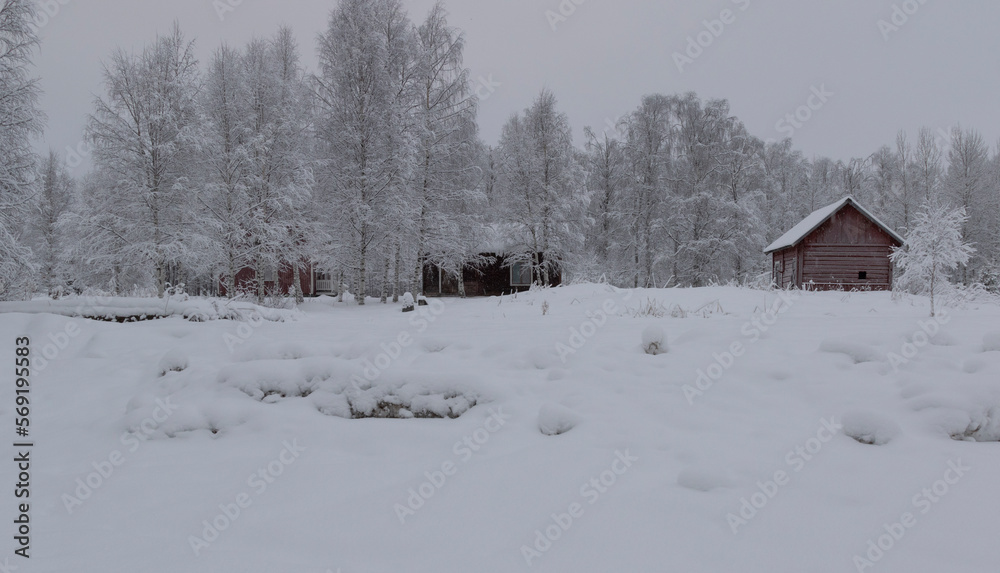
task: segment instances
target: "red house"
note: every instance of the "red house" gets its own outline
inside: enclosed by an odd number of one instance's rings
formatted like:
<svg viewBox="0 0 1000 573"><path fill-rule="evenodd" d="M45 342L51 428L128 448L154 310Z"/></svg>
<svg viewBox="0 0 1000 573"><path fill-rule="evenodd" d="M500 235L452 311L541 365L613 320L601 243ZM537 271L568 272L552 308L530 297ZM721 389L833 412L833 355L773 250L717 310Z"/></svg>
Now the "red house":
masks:
<svg viewBox="0 0 1000 573"><path fill-rule="evenodd" d="M298 281L295 280L293 266L289 264L284 265L280 268L264 271L265 293L277 295L289 295L293 285L301 291L304 296L317 296L325 294L336 294L332 275L318 271L310 263L301 263L299 270ZM237 273L235 283L237 291L256 293L256 272L251 268L245 268ZM220 281L220 296L227 296L225 281Z"/></svg>
<svg viewBox="0 0 1000 573"><path fill-rule="evenodd" d="M766 248L765 254L772 254L772 275L774 284L780 288L798 288L815 290L891 290L893 280L893 266L889 258L893 247L901 247L905 240L851 197L846 198L814 212Z"/></svg>

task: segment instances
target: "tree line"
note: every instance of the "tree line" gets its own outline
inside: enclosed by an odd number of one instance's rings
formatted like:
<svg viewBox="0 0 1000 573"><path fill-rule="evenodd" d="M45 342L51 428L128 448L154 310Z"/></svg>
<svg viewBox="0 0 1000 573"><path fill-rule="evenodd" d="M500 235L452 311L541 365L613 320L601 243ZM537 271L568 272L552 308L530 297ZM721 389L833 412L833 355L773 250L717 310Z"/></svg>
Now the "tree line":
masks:
<svg viewBox="0 0 1000 573"><path fill-rule="evenodd" d="M925 128L912 139L906 133L867 157L846 161L806 157L787 140L768 143L749 133L724 100L701 100L696 94L650 95L606 130L586 129L583 149L575 146L570 121L551 92L543 90L528 108L509 117L495 146L481 141L477 126L478 100L464 60L465 35L449 23L446 8L438 3L421 22L412 22L399 0L340 0L317 42L318 70L305 71L293 32L286 28L238 47L222 45L203 63L178 25L135 53L116 49L104 62L103 89L87 119L86 136L92 151L93 171L75 180L58 153L36 158L31 144L44 130L37 82L28 71L38 42L30 25L31 0L4 0L0 15L0 297L22 297L41 292L165 293L183 283L193 293L238 295L237 273L254 269L248 296L266 297L265 278L281 267L297 274L307 263L329 274L339 286L385 300L420 290L424 268L429 262L456 276L466 264L502 249L510 263L530 264L539 283L548 285L559 271L565 280L603 280L620 286L652 287L769 282L769 265L761 250L810 212L851 194L902 235L908 233L923 205L932 201L966 209L961 238L977 250L956 272L956 280L997 288L1000 278L1000 147L991 149L976 131L956 128L945 136Z"/></svg>

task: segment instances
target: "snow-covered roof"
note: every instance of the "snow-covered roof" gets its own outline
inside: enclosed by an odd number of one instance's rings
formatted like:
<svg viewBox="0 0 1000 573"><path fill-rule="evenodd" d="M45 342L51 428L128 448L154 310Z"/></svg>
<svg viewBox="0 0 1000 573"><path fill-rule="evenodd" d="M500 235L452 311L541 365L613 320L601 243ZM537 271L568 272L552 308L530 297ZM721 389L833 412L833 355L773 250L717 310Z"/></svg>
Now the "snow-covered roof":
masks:
<svg viewBox="0 0 1000 573"><path fill-rule="evenodd" d="M849 196L837 202L815 211L765 249L764 253L768 254L780 250L795 246L842 209L849 204L854 207L884 231L901 244L905 242L899 235L856 201L853 197Z"/></svg>
<svg viewBox="0 0 1000 573"><path fill-rule="evenodd" d="M520 238L523 234L518 226L507 223L494 223L488 225L482 230L479 241L476 246L477 252L498 255L503 255L528 249L526 243Z"/></svg>

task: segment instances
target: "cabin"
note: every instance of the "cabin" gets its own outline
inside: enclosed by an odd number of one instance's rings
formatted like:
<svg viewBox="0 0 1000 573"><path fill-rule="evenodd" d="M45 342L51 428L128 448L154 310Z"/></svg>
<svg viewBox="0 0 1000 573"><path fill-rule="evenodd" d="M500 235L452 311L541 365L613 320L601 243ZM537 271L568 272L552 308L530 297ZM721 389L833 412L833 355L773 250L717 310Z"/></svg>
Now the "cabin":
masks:
<svg viewBox="0 0 1000 573"><path fill-rule="evenodd" d="M464 288L464 297L482 297L497 296L530 290L532 284L543 281L540 274L530 263L512 262L509 254L485 252L478 257L478 261L464 264L461 278ZM422 286L424 295L432 297L453 296L462 296L457 273L447 271L438 265L429 262L424 265ZM550 273L549 280L551 286L559 286L562 281L561 272L557 264ZM544 264L544 255L538 254L539 262Z"/></svg>
<svg viewBox="0 0 1000 573"><path fill-rule="evenodd" d="M815 211L765 249L765 254L772 254L772 276L774 285L784 289L793 288L813 290L882 291L891 290L893 281L893 266L889 258L894 247L901 247L905 240L851 197L846 197L836 203Z"/></svg>

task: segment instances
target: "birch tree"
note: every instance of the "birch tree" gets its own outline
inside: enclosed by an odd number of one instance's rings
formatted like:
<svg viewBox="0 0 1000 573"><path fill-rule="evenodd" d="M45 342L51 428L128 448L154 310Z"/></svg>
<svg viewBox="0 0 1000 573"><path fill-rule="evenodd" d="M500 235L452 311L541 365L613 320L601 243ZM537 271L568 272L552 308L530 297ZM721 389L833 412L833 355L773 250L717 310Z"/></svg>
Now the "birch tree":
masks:
<svg viewBox="0 0 1000 573"><path fill-rule="evenodd" d="M43 132L44 116L37 105L40 92L37 80L30 75L33 54L39 42L30 24L35 12L35 4L29 0L1 0L0 5L0 296L9 296L17 283L24 283L34 270L31 252L21 241L21 222L31 203L36 177L36 157L32 147L32 139Z"/></svg>
<svg viewBox="0 0 1000 573"><path fill-rule="evenodd" d="M965 265L976 250L962 239L962 228L968 218L964 208L951 209L939 203L927 203L921 212L916 215L913 228L907 236L903 247L895 248L890 259L904 272L899 278L899 284L921 294L926 293L930 299L930 317L936 316L935 304L936 296L949 285L948 276L961 265Z"/></svg>
<svg viewBox="0 0 1000 573"><path fill-rule="evenodd" d="M398 0L341 0L331 16L327 31L320 38L320 72L316 78L316 94L320 106L319 131L324 199L329 217L338 223L338 250L348 254L343 258L355 278L358 303L363 305L368 288L367 279L373 256L383 249L391 230L390 210L402 189L407 164L400 159L409 157L403 144L402 121L405 114L400 108L408 74L403 54L411 26Z"/></svg>
<svg viewBox="0 0 1000 573"><path fill-rule="evenodd" d="M129 212L131 224L125 229L127 256L152 266L157 295L163 297L166 289L169 267L182 262L187 257L192 223L190 208L194 183L191 172L199 119L198 97L199 75L192 42L187 41L176 24L171 33L160 37L136 56L119 49L113 53L104 70L105 96L96 99L94 112L88 119L87 133L92 143L95 166L115 178L115 185L125 191L118 209Z"/></svg>

